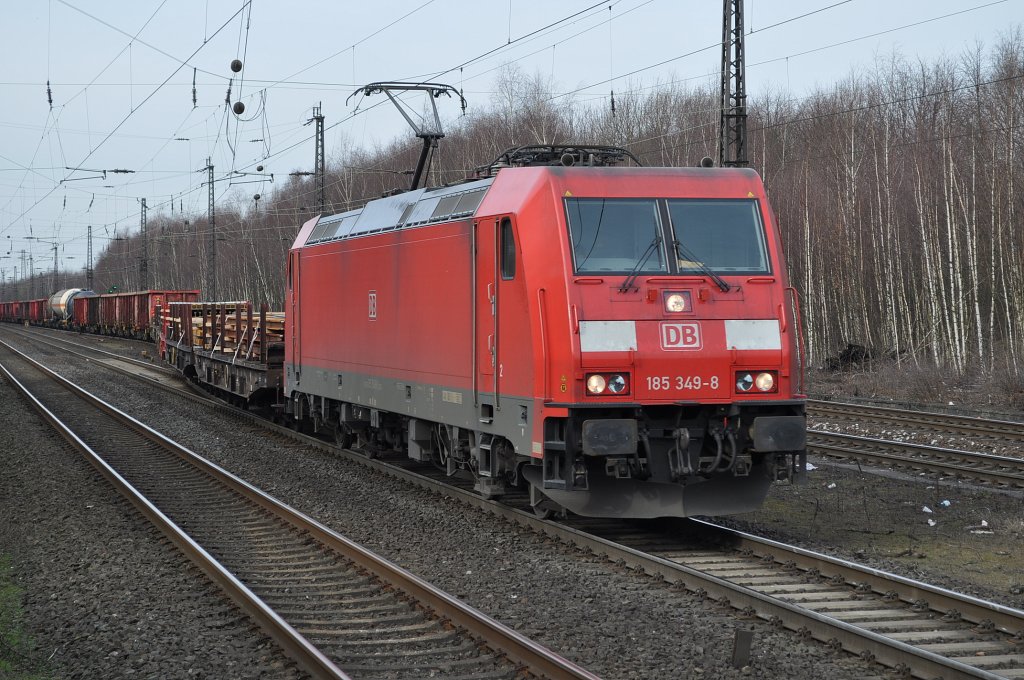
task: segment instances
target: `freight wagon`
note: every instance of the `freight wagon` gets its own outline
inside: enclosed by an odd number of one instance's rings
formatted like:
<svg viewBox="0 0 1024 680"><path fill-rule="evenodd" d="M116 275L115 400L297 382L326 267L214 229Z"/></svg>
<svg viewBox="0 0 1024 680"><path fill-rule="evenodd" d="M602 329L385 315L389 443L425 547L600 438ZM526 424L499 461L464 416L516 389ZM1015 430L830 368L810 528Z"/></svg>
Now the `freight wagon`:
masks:
<svg viewBox="0 0 1024 680"><path fill-rule="evenodd" d="M72 319L74 327L87 332L122 336L152 341L156 336L156 309L177 302L196 302L199 297L199 290L149 290L147 291L104 294L97 297L76 298L73 303Z"/></svg>

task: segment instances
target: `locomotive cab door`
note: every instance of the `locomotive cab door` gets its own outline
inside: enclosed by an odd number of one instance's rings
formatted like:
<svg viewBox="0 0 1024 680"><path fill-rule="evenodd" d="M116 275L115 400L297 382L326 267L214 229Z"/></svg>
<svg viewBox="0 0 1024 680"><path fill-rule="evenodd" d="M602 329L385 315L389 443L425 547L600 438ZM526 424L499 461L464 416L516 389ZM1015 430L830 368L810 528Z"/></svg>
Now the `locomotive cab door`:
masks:
<svg viewBox="0 0 1024 680"><path fill-rule="evenodd" d="M498 302L497 270L496 265L498 252L497 231L498 219L488 218L473 222L473 247L474 252L473 285L474 367L474 402L481 422L488 423L493 419L498 397L498 385L495 368L498 364L499 349L497 320Z"/></svg>
<svg viewBox="0 0 1024 680"><path fill-rule="evenodd" d="M294 250L289 255L287 276L288 282L288 288L287 303L289 307L290 337L291 372L295 383L288 385L289 390L299 381L299 367L301 359L300 330L300 300L298 300L299 290L300 258L301 250Z"/></svg>
<svg viewBox="0 0 1024 680"><path fill-rule="evenodd" d="M526 394L528 378L520 373L529 363L529 330L524 322L528 307L523 276L517 276L517 250L513 215L482 219L474 224L475 259L474 264L474 399L481 423L491 423L502 406L502 394Z"/></svg>

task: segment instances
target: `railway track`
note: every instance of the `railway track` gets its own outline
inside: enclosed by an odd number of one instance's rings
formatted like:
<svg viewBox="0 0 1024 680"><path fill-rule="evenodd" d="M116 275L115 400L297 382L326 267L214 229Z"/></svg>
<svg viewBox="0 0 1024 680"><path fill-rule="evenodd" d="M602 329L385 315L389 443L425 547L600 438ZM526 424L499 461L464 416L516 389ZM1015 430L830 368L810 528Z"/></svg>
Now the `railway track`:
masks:
<svg viewBox="0 0 1024 680"><path fill-rule="evenodd" d="M855 461L936 473L942 476L975 481L1003 488L1015 488L1024 487L1024 459L872 438L834 433L809 429L807 433L807 446L810 453Z"/></svg>
<svg viewBox="0 0 1024 680"><path fill-rule="evenodd" d="M572 522L583 534L572 541L742 610L745 615L764 619L885 665L903 675L923 678L1000 677L1024 677L1024 612L821 554L702 522L699 541L692 538L693 526L680 528L677 524L655 525L645 532L611 523Z"/></svg>
<svg viewBox="0 0 1024 680"><path fill-rule="evenodd" d="M27 332L14 328L3 328L6 332L35 344L49 347L86 361L98 362L120 373L144 380L161 389L184 396L189 396L197 394L186 386L186 381L178 371L170 367L151 361L139 359L70 340L61 336L62 332L48 333Z"/></svg>
<svg viewBox="0 0 1024 680"><path fill-rule="evenodd" d="M317 448L353 459L384 473L478 507L526 527L599 554L739 610L743 617L762 619L880 663L904 675L923 678L1024 677L1024 612L956 593L835 558L707 524L701 525L696 539L692 524L619 522L576 518L558 523L537 519L527 508L525 497L506 505L482 499L470 489L471 483L459 485L405 459L373 460L223 406L224 410L257 421L259 425Z"/></svg>
<svg viewBox="0 0 1024 680"><path fill-rule="evenodd" d="M488 678L591 678L595 676L276 500L67 381L5 343L0 343L0 370L71 444L84 453L99 471L243 609L294 659L315 677L418 678L431 674L447 677Z"/></svg>
<svg viewBox="0 0 1024 680"><path fill-rule="evenodd" d="M906 428L925 429L931 432L967 435L984 442L1024 442L1024 422L1019 422L960 415L909 410L896 408L817 400L807 400L808 415L817 418L845 421L859 421L866 420L887 423Z"/></svg>
<svg viewBox="0 0 1024 680"><path fill-rule="evenodd" d="M902 677L935 678L1024 678L1024 611L965 595L838 558L697 520L625 521L570 517L554 522L534 517L525 494L505 497L502 503L484 500L472 491L471 481L454 482L436 470L399 458L364 461L385 473L474 505L518 524L599 555L739 611L741 618L764 620L893 669Z"/></svg>
<svg viewBox="0 0 1024 680"><path fill-rule="evenodd" d="M938 474L942 476L974 481L1002 488L1024 488L1024 455L998 455L978 450L966 450L872 437L836 433L811 427L808 431L808 450L819 455ZM975 417L836 402L808 400L808 415L815 419L836 422L883 424L903 429L909 433L965 437L972 449L991 448L997 445L1008 445L1016 450L1024 440L1024 423Z"/></svg>

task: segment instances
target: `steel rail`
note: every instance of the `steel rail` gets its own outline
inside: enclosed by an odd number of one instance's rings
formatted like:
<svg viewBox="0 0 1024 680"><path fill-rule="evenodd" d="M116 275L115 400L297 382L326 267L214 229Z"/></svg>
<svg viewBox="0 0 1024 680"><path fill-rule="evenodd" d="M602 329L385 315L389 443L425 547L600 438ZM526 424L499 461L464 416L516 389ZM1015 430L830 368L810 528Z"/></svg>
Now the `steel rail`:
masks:
<svg viewBox="0 0 1024 680"><path fill-rule="evenodd" d="M807 399L808 415L815 417L835 417L843 419L851 419L867 415L872 420L904 425L923 426L938 431L972 434L979 434L990 438L1016 440L1024 440L1024 422L1020 422L980 417L877 406Z"/></svg>
<svg viewBox="0 0 1024 680"><path fill-rule="evenodd" d="M101 364L116 372L180 397L215 408L230 408L228 404L201 390L193 383L189 382L180 372L172 368L166 368L158 364L152 364L87 345L61 339L57 339L63 346L31 337L32 341L36 341L62 352ZM125 362L137 364L142 368L173 378L184 383L185 387L180 387L132 370L119 364ZM97 359L87 353L95 353L103 356ZM15 335L25 338L25 334L15 331ZM67 346L79 348L70 350ZM240 416L243 412L236 411Z"/></svg>
<svg viewBox="0 0 1024 680"><path fill-rule="evenodd" d="M809 429L807 443L809 452L831 457L848 458L863 461L867 460L900 466L931 470L948 476L969 477L993 484L1008 486L1024 486L1024 459L880 439L835 433Z"/></svg>
<svg viewBox="0 0 1024 680"><path fill-rule="evenodd" d="M19 328L9 329L17 336L25 338L31 338L33 342L38 342L67 352L74 355L88 358L79 352L65 347L84 348L91 352L104 356L117 361L132 364L163 374L181 378L181 373L175 369L162 363L148 362L100 348L82 344L48 333L26 333ZM125 338L116 338L120 340L129 340Z"/></svg>
<svg viewBox="0 0 1024 680"><path fill-rule="evenodd" d="M989 672L801 607L658 556L649 554L565 525L538 518L532 513L485 499L469 489L460 488L379 459L371 459L353 451L342 449L317 439L274 425L274 429L320 450L352 460L392 477L481 509L519 525L640 570L648 574L682 586L699 596L711 597L744 613L841 648L849 652L921 678L972 678L995 679L1003 676ZM873 581L879 592L887 593L904 581L912 587L903 598L917 600L916 592L926 593L945 610L957 608L950 603L960 603L956 593L932 586L915 590L917 582L894 575L888 580L886 572L863 566L857 573L857 582ZM968 612L988 612L982 620L998 621L998 626L1007 632L1024 630L1024 612L964 595L965 600L958 606ZM793 547L794 555L803 552L813 556L817 564L860 566L846 561ZM779 552L784 544L769 542ZM949 600L940 599L941 593L948 593Z"/></svg>
<svg viewBox="0 0 1024 680"><path fill-rule="evenodd" d="M272 497L212 462L185 448L136 419L86 391L0 340L1 345L18 354L52 379L137 432L197 467L251 501L300 530L308 533L326 546L437 612L456 626L461 627L533 673L556 680L598 680L597 676L532 640L446 593L412 573L348 539L322 524ZM270 623L280 623L339 672L336 667L303 637L218 564L224 572L261 606L253 615L262 625L263 619L259 614L265 611L275 618ZM162 517L188 541L178 546L191 558L193 546L203 550L161 513ZM286 637L280 644L288 652L303 652ZM314 665L306 669L318 677L349 677L326 674ZM89 449L90 454L120 480L119 475ZM297 654L294 658L306 667L306 658ZM38 408L46 409L37 399L29 395ZM123 482L132 492L142 498L128 483ZM234 589L224 588L233 595ZM242 608L250 613L249 605ZM147 507L153 506L143 498ZM75 441L81 441L71 433ZM4 368L4 373L13 378Z"/></svg>
<svg viewBox="0 0 1024 680"><path fill-rule="evenodd" d="M799 606L701 571L562 524L540 519L531 513L483 498L469 490L451 486L413 471L332 446L304 435L295 435L315 447L358 461L383 473L469 504L520 525L679 585L700 596L712 598L752 616L789 629L889 667L923 678L979 678L994 679L1002 676L957 661ZM989 602L989 620L997 620L1007 630L1024 628L1024 613ZM864 567L865 573L857 578L868 581L867 574L872 574L881 592L886 593L902 580L915 583L895 575L886 583L885 572ZM816 553L817 563L857 565ZM926 591L940 593L943 589L932 587ZM781 550L783 544L775 543L775 550ZM984 604L977 604L978 610L985 609ZM957 595L948 590L950 599ZM971 601L984 602L965 596Z"/></svg>
<svg viewBox="0 0 1024 680"><path fill-rule="evenodd" d="M1024 635L1024 611L936 586L840 558L776 541L719 525L713 522L694 519L690 521L719 532L735 549L748 550L757 556L771 556L776 562L784 563L798 560L806 569L816 569L823 573L842 576L847 583L858 585L868 584L875 593L886 594L896 586L900 588L900 598L907 603L927 602L931 610L946 613L955 612L964 619L976 624L992 625L996 629L1011 636Z"/></svg>
<svg viewBox="0 0 1024 680"><path fill-rule="evenodd" d="M315 677L348 680L348 676L304 637L286 622L254 593L116 471L51 411L0 362L0 369L8 380L58 433L74 448L83 454L95 469L107 480L220 588L245 612L260 625L281 648L305 670ZM1 340L0 345L18 355L45 375L75 391L76 386ZM111 416L122 412L89 394L88 401ZM138 431L150 429L133 419ZM81 390L82 397L88 394Z"/></svg>

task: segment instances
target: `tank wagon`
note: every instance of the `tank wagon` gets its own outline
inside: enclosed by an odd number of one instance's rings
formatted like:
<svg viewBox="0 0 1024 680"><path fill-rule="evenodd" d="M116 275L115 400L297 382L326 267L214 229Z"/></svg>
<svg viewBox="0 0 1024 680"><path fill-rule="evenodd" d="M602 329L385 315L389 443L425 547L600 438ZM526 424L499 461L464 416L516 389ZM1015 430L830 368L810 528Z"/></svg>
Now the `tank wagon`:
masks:
<svg viewBox="0 0 1024 680"><path fill-rule="evenodd" d="M86 290L79 288L71 288L58 291L49 297L48 305L50 312L50 321L57 325L67 323L72 319L73 313L73 300L98 297L96 293L90 290Z"/></svg>
<svg viewBox="0 0 1024 680"><path fill-rule="evenodd" d="M442 188L419 189L369 202L361 209L306 221L295 238L287 263L284 377L285 410L298 424L367 450L398 447L413 459L436 462L451 474L473 474L478 491L495 498L512 486L527 486L535 511L567 510L586 516L636 517L720 515L758 508L773 481L800 478L805 466L805 407L797 296L788 284L779 233L760 178L750 169L619 167L628 152L608 147L531 147L506 151L481 179Z"/></svg>

